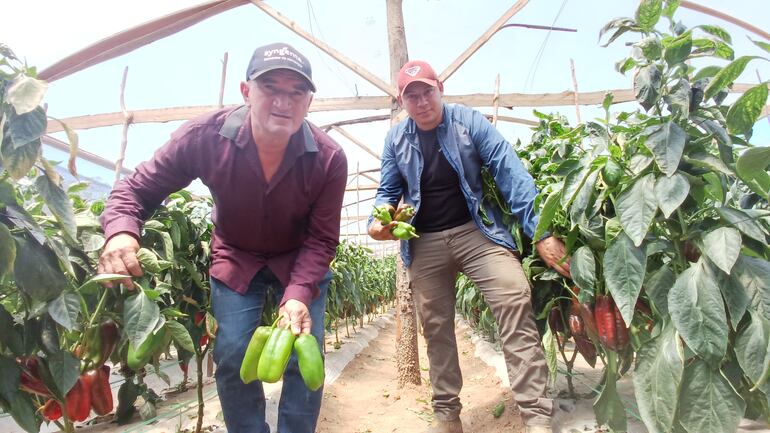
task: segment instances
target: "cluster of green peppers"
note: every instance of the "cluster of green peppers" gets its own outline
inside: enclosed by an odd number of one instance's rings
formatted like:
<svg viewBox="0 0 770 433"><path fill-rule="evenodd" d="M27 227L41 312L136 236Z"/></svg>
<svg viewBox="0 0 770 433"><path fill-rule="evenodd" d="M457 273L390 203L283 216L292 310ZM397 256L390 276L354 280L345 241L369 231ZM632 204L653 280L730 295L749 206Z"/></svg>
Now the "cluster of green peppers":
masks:
<svg viewBox="0 0 770 433"><path fill-rule="evenodd" d="M388 204L382 204L373 208L372 215L384 225L390 224L392 221L396 224L391 228L391 232L397 239L406 240L419 237L414 227L410 224L406 222L414 216L415 211L413 207L408 205L396 211L392 205Z"/></svg>
<svg viewBox="0 0 770 433"><path fill-rule="evenodd" d="M244 383L249 383L255 380L270 383L276 382L282 377L291 355L292 349L296 352L301 375L306 386L312 391L318 390L323 384L325 378L323 359L316 338L308 333L296 337L288 326L276 326L277 320L270 326L261 326L256 329L252 336L243 359L240 371L240 377Z"/></svg>

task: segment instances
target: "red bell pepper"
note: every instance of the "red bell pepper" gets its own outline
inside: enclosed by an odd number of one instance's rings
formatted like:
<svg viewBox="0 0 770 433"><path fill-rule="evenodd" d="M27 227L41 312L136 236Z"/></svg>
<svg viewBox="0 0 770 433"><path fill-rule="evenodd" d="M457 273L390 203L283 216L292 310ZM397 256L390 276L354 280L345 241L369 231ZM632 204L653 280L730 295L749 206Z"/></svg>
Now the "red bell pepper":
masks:
<svg viewBox="0 0 770 433"><path fill-rule="evenodd" d="M28 357L17 357L16 359L17 363L21 368L20 388L26 392L39 395L45 397L50 397L51 393L42 380L39 371L39 358L36 356L30 356Z"/></svg>
<svg viewBox="0 0 770 433"><path fill-rule="evenodd" d="M101 367L95 370L96 373L94 382L91 387L91 407L97 415L105 415L109 413L113 410L113 398L109 380L110 374L110 367L106 365L102 365Z"/></svg>
<svg viewBox="0 0 770 433"><path fill-rule="evenodd" d="M62 417L62 410L59 402L53 399L48 399L45 403L39 410L45 420L50 421L56 421Z"/></svg>
<svg viewBox="0 0 770 433"><path fill-rule="evenodd" d="M75 384L66 395L65 402L66 413L70 420L80 422L87 419L91 408L91 386L95 378L95 370L91 370L82 374L75 383Z"/></svg>
<svg viewBox="0 0 770 433"><path fill-rule="evenodd" d="M622 350L628 343L629 338L627 329L620 313L612 297L603 295L596 298L595 313L595 318L600 341L603 346L610 350L617 351Z"/></svg>

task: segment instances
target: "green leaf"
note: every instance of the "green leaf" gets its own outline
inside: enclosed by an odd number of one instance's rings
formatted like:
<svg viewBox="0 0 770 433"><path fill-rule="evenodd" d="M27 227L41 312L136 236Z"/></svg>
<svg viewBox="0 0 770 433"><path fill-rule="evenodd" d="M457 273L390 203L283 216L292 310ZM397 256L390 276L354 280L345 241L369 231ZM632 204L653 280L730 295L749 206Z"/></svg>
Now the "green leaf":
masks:
<svg viewBox="0 0 770 433"><path fill-rule="evenodd" d="M663 15L669 18L669 19L673 19L673 16L675 12L679 6L681 2L681 0L666 0L666 3L663 9Z"/></svg>
<svg viewBox="0 0 770 433"><path fill-rule="evenodd" d="M633 174L638 175L648 167L652 163L654 159L650 156L638 153L632 156L629 162L628 168Z"/></svg>
<svg viewBox="0 0 770 433"><path fill-rule="evenodd" d="M741 256L737 262L731 275L737 277L741 284L744 288L750 300L750 308L759 313L767 320L770 320L770 262L758 258L747 256Z"/></svg>
<svg viewBox="0 0 770 433"><path fill-rule="evenodd" d="M637 353L637 363L633 376L634 390L640 413L645 425L651 433L662 433L671 431L676 413L679 399L679 386L682 380L684 366L681 355L682 349L680 340L673 325L670 321L666 321L659 336L643 345Z"/></svg>
<svg viewBox="0 0 770 433"><path fill-rule="evenodd" d="M656 103L660 96L660 91L662 79L662 74L656 65L652 64L638 68L634 76L634 89L635 99L643 106L645 110L649 110Z"/></svg>
<svg viewBox="0 0 770 433"><path fill-rule="evenodd" d="M604 386L598 398L593 405L596 418L597 424L602 425L608 425L612 431L627 431L626 411L620 396L617 391L616 381L616 377L618 373L617 360L617 353L610 351L607 355L608 364L605 370L602 381Z"/></svg>
<svg viewBox="0 0 770 433"><path fill-rule="evenodd" d="M166 322L165 326L170 332L172 339L183 349L194 354L195 350L192 339L187 329L180 323L176 321L170 320Z"/></svg>
<svg viewBox="0 0 770 433"><path fill-rule="evenodd" d="M688 432L712 433L736 432L745 410L745 403L732 386L719 370L713 370L704 361L697 360L685 368L680 394L678 418L682 425Z"/></svg>
<svg viewBox="0 0 770 433"><path fill-rule="evenodd" d="M770 43L768 43L761 41L757 41L750 38L749 38L755 45L761 48L767 52L770 53Z"/></svg>
<svg viewBox="0 0 770 433"><path fill-rule="evenodd" d="M746 135L751 130L761 114L768 96L768 88L766 83L761 83L745 92L730 108L727 115L726 120L728 128L733 134L742 134Z"/></svg>
<svg viewBox="0 0 770 433"><path fill-rule="evenodd" d="M626 234L632 239L635 246L640 246L646 235L657 210L657 201L655 197L654 190L655 179L654 174L650 173L636 180L630 188L621 193L617 200L617 211L620 217L621 223Z"/></svg>
<svg viewBox="0 0 770 433"><path fill-rule="evenodd" d="M34 299L45 302L58 297L68 285L67 279L58 266L55 256L50 249L46 249L36 242L15 236L17 256L14 266L14 275L17 286Z"/></svg>
<svg viewBox="0 0 770 433"><path fill-rule="evenodd" d="M662 51L662 45L660 40L656 35L652 35L643 39L639 42L633 45L640 50L645 59L651 62L657 60L661 57Z"/></svg>
<svg viewBox="0 0 770 433"><path fill-rule="evenodd" d="M765 231L759 223L751 216L741 210L728 207L717 208L717 211L724 220L744 234L762 243L766 243L766 238Z"/></svg>
<svg viewBox="0 0 770 433"><path fill-rule="evenodd" d="M605 111L608 111L613 102L614 96L612 92L606 92L603 100L602 105Z"/></svg>
<svg viewBox="0 0 770 433"><path fill-rule="evenodd" d="M171 266L171 263L164 261L159 260L157 255L152 251L148 249L144 248L140 248L137 253L137 257L143 269L149 273L156 274L167 268Z"/></svg>
<svg viewBox="0 0 770 433"><path fill-rule="evenodd" d="M33 166L40 153L41 145L40 139L32 141L27 144L17 148L13 146L10 140L4 140L0 148L0 155L2 158L2 163L13 179L18 180L26 176Z"/></svg>
<svg viewBox="0 0 770 433"><path fill-rule="evenodd" d="M734 265L730 275L725 275L719 284L730 318L732 329L737 329L738 325L743 317L751 301L748 296L742 280L746 274L746 263L743 256L739 256Z"/></svg>
<svg viewBox="0 0 770 433"><path fill-rule="evenodd" d="M46 204L59 222L65 235L71 240L74 241L77 235L77 227L75 221L75 217L72 205L67 194L60 186L55 184L45 175L41 175L35 180L35 185Z"/></svg>
<svg viewBox="0 0 770 433"><path fill-rule="evenodd" d="M625 233L621 233L609 247L605 253L603 261L605 283L613 298L627 326L629 326L633 317L635 305L640 292L645 274L647 259L645 249L634 245L632 241Z"/></svg>
<svg viewBox="0 0 770 433"><path fill-rule="evenodd" d="M45 112L42 108L38 107L32 111L23 114L11 113L8 119L8 133L14 148L18 148L38 139L45 133L47 122Z"/></svg>
<svg viewBox="0 0 770 433"><path fill-rule="evenodd" d="M0 377L4 378L0 382L0 397L8 401L12 401L18 392L20 383L20 374L21 372L16 362L11 358L0 354Z"/></svg>
<svg viewBox="0 0 770 433"><path fill-rule="evenodd" d="M560 208L561 191L558 191L551 194L547 197L540 213L539 218L533 238L535 240L539 240L549 229L556 213Z"/></svg>
<svg viewBox="0 0 770 433"><path fill-rule="evenodd" d="M688 57L692 49L692 35L691 31L687 31L672 40L664 41L664 58L669 66L684 62Z"/></svg>
<svg viewBox="0 0 770 433"><path fill-rule="evenodd" d="M10 403L11 409L11 415L16 423L27 432L32 433L38 433L40 429L41 419L37 414L35 407L32 404L28 395L23 393L17 393L14 398Z"/></svg>
<svg viewBox="0 0 770 433"><path fill-rule="evenodd" d="M548 366L549 375L551 386L555 384L558 373L558 367L557 358L558 350L556 338L553 333L553 332L548 324L541 343L543 347L547 366Z"/></svg>
<svg viewBox="0 0 770 433"><path fill-rule="evenodd" d="M742 244L742 239L738 230L730 227L720 227L708 233L704 238L704 255L714 264L727 274L729 274L739 255Z"/></svg>
<svg viewBox="0 0 770 433"><path fill-rule="evenodd" d="M662 12L662 0L642 0L636 11L635 18L642 31L648 33L652 31L659 20Z"/></svg>
<svg viewBox="0 0 770 433"><path fill-rule="evenodd" d="M670 90L664 97L665 102L669 105L671 112L675 115L677 119L684 119L688 118L690 110L690 100L691 96L690 85L688 81L684 79L680 79Z"/></svg>
<svg viewBox="0 0 770 433"><path fill-rule="evenodd" d="M590 248L586 246L580 246L573 254L570 260L570 272L574 282L583 291L587 291L591 293L595 293L596 281L595 277L597 270L594 256Z"/></svg>
<svg viewBox="0 0 770 433"><path fill-rule="evenodd" d="M142 290L135 295L128 297L124 302L124 316L125 330L131 343L137 348L155 328L160 318L160 311L158 305L147 297Z"/></svg>
<svg viewBox="0 0 770 433"><path fill-rule="evenodd" d="M570 220L573 228L578 225L583 226L588 226L588 217L587 219L586 211L591 203L591 199L596 190L595 187L599 172L596 170L589 173L582 185L576 194L569 208Z"/></svg>
<svg viewBox="0 0 770 433"><path fill-rule="evenodd" d="M72 330L76 328L77 324L77 320L80 313L80 297L74 293L63 292L60 296L49 302L48 307L48 311L52 319L68 330Z"/></svg>
<svg viewBox="0 0 770 433"><path fill-rule="evenodd" d="M104 237L100 234L90 231L84 230L80 236L80 240L84 252L95 252L101 250L105 243Z"/></svg>
<svg viewBox="0 0 770 433"><path fill-rule="evenodd" d="M720 27L715 25L699 25L694 28L700 28L705 32L712 35L717 37L726 43L731 44L732 40L730 35L727 31Z"/></svg>
<svg viewBox="0 0 770 433"><path fill-rule="evenodd" d="M687 156L683 159L691 164L730 176L734 176L734 172L720 159L708 153L695 153Z"/></svg>
<svg viewBox="0 0 770 433"><path fill-rule="evenodd" d="M668 295L668 306L671 317L678 331L690 349L712 365L718 365L725 355L727 347L728 326L724 306L719 288L711 273L706 268L705 262L701 259L679 275Z"/></svg>
<svg viewBox="0 0 770 433"><path fill-rule="evenodd" d="M55 384L61 395L65 395L74 385L80 375L80 360L67 351L63 350L49 355L48 360L48 368Z"/></svg>
<svg viewBox="0 0 770 433"><path fill-rule="evenodd" d="M13 269L16 253L16 246L10 231L6 225L0 222L0 281L7 274L9 274Z"/></svg>
<svg viewBox="0 0 770 433"><path fill-rule="evenodd" d="M656 308L665 316L669 314L668 309L668 294L671 288L674 284L676 280L676 276L672 270L667 265L663 265L656 271L650 275L644 283L644 285L646 292L650 297Z"/></svg>
<svg viewBox="0 0 770 433"><path fill-rule="evenodd" d="M20 331L21 326L16 324L13 317L10 314L1 304L0 306L0 343L11 352L16 355L20 355L24 354L24 345L22 333Z"/></svg>
<svg viewBox="0 0 770 433"><path fill-rule="evenodd" d="M744 328L738 335L735 342L735 349L738 361L746 374L755 384L760 383L770 372L770 321L756 313L752 313L749 325Z"/></svg>
<svg viewBox="0 0 770 433"><path fill-rule="evenodd" d="M663 124L649 135L646 140L646 145L652 152L659 169L667 176L672 176L676 171L681 159L687 135L684 130L675 123L668 122Z"/></svg>
<svg viewBox="0 0 770 433"><path fill-rule="evenodd" d="M697 72L693 78L693 82L706 78L715 76L722 68L716 65L710 65L702 68Z"/></svg>
<svg viewBox="0 0 770 433"><path fill-rule="evenodd" d="M16 113L21 114L27 113L38 107L42 101L48 86L46 82L24 75L20 75L6 91L6 101L14 106Z"/></svg>
<svg viewBox="0 0 770 433"><path fill-rule="evenodd" d="M712 99L719 91L724 89L738 78L744 70L749 61L760 57L754 56L742 56L732 62L720 70L710 82L704 91L704 100Z"/></svg>
<svg viewBox="0 0 770 433"><path fill-rule="evenodd" d="M584 166L581 169L575 170L568 174L565 179L564 187L561 192L561 204L565 207L569 206L591 172L591 168Z"/></svg>
<svg viewBox="0 0 770 433"><path fill-rule="evenodd" d="M690 188L690 184L686 176L676 172L674 175L669 177L663 176L659 177L656 181L654 189L655 196L658 207L666 218L669 218L674 211L680 207L689 194Z"/></svg>
<svg viewBox="0 0 770 433"><path fill-rule="evenodd" d="M770 147L754 147L746 150L738 159L736 163L736 171L739 177L749 186L751 190L770 201L770 176L767 169L770 165Z"/></svg>

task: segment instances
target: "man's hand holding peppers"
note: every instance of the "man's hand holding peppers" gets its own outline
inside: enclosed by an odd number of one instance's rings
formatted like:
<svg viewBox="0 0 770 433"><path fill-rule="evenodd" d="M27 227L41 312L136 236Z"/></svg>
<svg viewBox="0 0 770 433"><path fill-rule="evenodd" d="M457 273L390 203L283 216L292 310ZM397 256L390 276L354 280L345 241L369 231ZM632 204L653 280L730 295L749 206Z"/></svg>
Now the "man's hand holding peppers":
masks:
<svg viewBox="0 0 770 433"><path fill-rule="evenodd" d="M375 217L368 229L368 233L373 239L382 241L387 240L399 240L399 238L394 235L393 231L397 226L399 221L407 221L413 214L414 210L411 205L402 203L395 211L391 205L382 205L385 206L389 206L392 213L392 220L384 224L381 218ZM403 218L395 218L400 215L405 211L408 211L408 217L405 213Z"/></svg>
<svg viewBox="0 0 770 433"><path fill-rule="evenodd" d="M280 307L279 312L280 319L279 326L285 326L286 324L290 324L292 333L296 335L305 334L309 334L311 331L311 327L312 323L308 306L299 300L289 299Z"/></svg>

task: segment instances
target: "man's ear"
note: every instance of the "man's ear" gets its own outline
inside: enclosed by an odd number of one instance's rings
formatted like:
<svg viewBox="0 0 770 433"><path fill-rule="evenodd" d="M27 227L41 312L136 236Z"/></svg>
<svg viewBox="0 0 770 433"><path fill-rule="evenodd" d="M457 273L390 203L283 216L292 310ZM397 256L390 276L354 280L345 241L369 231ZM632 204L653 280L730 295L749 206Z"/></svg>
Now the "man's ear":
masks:
<svg viewBox="0 0 770 433"><path fill-rule="evenodd" d="M436 83L438 84L438 88L441 94L443 95L444 89L443 82L439 81Z"/></svg>
<svg viewBox="0 0 770 433"><path fill-rule="evenodd" d="M403 108L403 103L401 95L398 95L397 98L397 102L399 106Z"/></svg>
<svg viewBox="0 0 770 433"><path fill-rule="evenodd" d="M244 102L248 104L248 98L250 90L249 84L245 81L241 81L240 86L240 90L244 100Z"/></svg>

